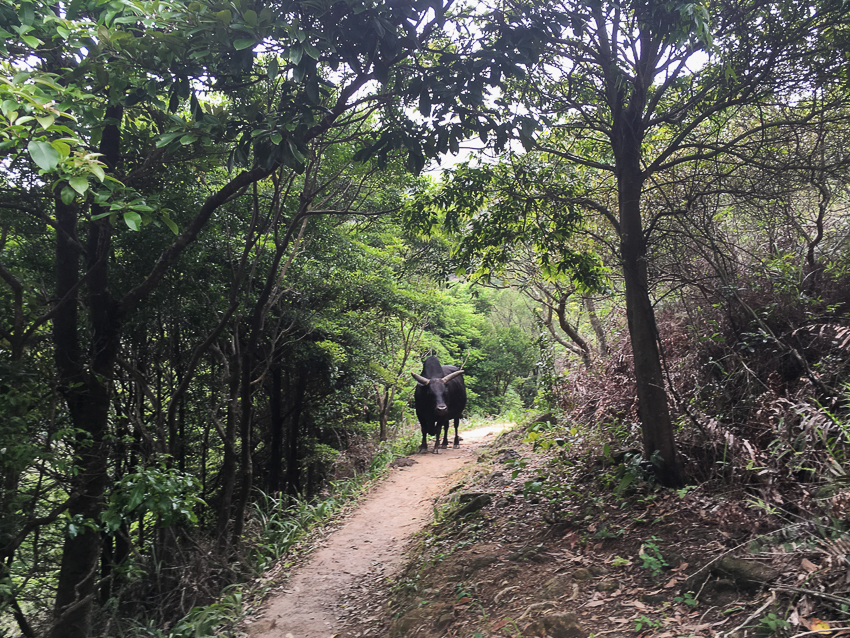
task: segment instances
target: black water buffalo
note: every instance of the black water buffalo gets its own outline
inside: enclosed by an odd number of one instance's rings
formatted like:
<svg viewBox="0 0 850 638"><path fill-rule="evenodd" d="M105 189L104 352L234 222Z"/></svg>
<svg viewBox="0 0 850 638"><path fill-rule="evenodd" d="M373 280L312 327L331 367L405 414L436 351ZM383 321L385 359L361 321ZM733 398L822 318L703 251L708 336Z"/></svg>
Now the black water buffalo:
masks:
<svg viewBox="0 0 850 638"><path fill-rule="evenodd" d="M417 383L414 394L415 408L422 432L422 442L419 448L419 452L428 452L427 436L436 435L434 454L438 453L440 429L445 429L442 446L445 450L448 445L448 432L450 419L454 419L455 434L454 448L458 448L460 440L458 433L459 421L467 400L465 385L462 376L464 372L455 366L443 366L434 355L425 360L422 375L411 373Z"/></svg>

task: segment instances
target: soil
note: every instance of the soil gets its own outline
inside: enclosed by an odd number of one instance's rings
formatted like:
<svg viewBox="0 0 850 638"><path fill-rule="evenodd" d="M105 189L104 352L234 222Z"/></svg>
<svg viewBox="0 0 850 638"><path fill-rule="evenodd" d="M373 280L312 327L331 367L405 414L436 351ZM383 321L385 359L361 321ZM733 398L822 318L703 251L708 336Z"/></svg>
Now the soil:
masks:
<svg viewBox="0 0 850 638"><path fill-rule="evenodd" d="M465 432L461 449L413 457L413 466L396 468L339 530L330 535L248 627L253 638L514 638L538 636L557 638L737 638L808 635L849 636L850 540L840 535L827 541L817 520L786 524L756 498L758 487L699 484L682 490L663 490L636 478L624 481L626 467L589 449L572 449L559 438L544 446L519 427L496 438L492 429Z"/></svg>
<svg viewBox="0 0 850 638"><path fill-rule="evenodd" d="M460 449L440 449L439 454L428 453L409 457L410 463L396 464L389 476L374 489L342 526L331 533L311 555L307 563L295 569L283 588L270 597L263 609L247 627L248 635L254 638L326 638L343 633L348 626L366 621L378 625L383 619L378 601L367 594L397 576L404 564L405 551L414 534L424 528L431 518L435 497L452 485L455 472L467 464L475 462L478 448L489 442L509 424L495 424L463 432Z"/></svg>

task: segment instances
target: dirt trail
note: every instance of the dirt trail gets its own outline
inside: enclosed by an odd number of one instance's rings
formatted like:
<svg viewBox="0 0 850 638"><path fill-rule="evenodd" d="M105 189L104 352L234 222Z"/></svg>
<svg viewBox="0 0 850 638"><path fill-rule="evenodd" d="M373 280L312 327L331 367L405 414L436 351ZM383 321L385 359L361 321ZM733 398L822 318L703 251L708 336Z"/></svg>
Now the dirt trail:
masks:
<svg viewBox="0 0 850 638"><path fill-rule="evenodd" d="M381 611L377 603L371 608L346 604L363 598L360 590L372 588L375 582L395 575L402 566L407 541L426 524L431 514L434 496L449 485L453 472L477 458L473 450L490 442L507 424L494 425L464 432L460 449L440 450L440 455L415 455L413 465L393 470L389 477L380 483L338 530L334 531L312 555L307 563L296 569L279 593L270 598L260 618L249 626L248 633L253 638L327 638L344 632L347 617L375 615L377 621Z"/></svg>

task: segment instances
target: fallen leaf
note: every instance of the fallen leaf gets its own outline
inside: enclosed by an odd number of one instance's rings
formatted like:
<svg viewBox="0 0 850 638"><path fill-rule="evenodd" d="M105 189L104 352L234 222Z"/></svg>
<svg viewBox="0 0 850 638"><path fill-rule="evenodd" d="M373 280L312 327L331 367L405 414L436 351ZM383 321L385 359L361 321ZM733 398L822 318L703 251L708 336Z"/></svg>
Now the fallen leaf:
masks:
<svg viewBox="0 0 850 638"><path fill-rule="evenodd" d="M602 600L595 600L589 602L585 604L585 607L596 607L604 605L606 601Z"/></svg>
<svg viewBox="0 0 850 638"><path fill-rule="evenodd" d="M832 632L829 623L818 618L814 617L809 619L801 618L801 624L812 632L816 632L821 635L830 635Z"/></svg>
<svg viewBox="0 0 850 638"><path fill-rule="evenodd" d="M496 631L507 625L509 621L509 617L507 617L496 623L491 627L491 631Z"/></svg>
<svg viewBox="0 0 850 638"><path fill-rule="evenodd" d="M676 577L672 577L664 586L665 590L673 587L678 583L678 578Z"/></svg>
<svg viewBox="0 0 850 638"><path fill-rule="evenodd" d="M813 564L812 562L805 558L803 558L801 562L801 568L807 572L812 573L818 571L819 567Z"/></svg>

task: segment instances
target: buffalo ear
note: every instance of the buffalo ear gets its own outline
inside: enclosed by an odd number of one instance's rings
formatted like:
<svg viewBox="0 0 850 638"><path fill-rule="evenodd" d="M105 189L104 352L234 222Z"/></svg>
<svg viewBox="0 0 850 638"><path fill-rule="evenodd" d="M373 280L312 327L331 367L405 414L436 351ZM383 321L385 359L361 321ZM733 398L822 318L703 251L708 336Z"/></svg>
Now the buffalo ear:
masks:
<svg viewBox="0 0 850 638"><path fill-rule="evenodd" d="M464 370L457 370L444 377L443 376L442 382L447 383L451 380L457 377L465 372Z"/></svg>
<svg viewBox="0 0 850 638"><path fill-rule="evenodd" d="M414 379L421 385L425 386L429 385L430 381L430 379L419 375L415 373L411 373Z"/></svg>

